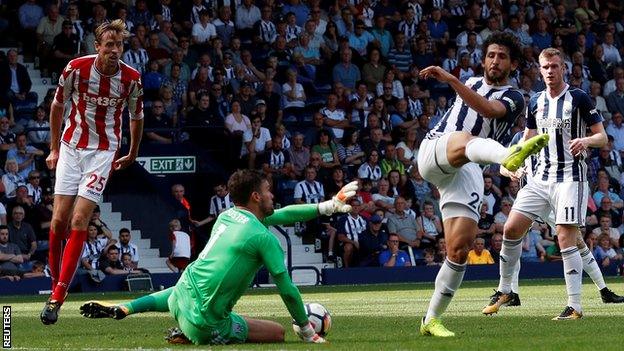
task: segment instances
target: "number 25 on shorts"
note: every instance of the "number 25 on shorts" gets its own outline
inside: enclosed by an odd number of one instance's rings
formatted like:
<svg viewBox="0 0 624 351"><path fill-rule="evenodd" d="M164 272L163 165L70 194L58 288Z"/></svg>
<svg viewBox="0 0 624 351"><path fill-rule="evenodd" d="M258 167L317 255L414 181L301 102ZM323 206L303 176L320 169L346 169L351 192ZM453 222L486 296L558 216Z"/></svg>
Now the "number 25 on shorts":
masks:
<svg viewBox="0 0 624 351"><path fill-rule="evenodd" d="M106 183L106 177L100 176L94 173L93 172L89 177L89 181L87 184L87 188L91 189L99 193L103 191Z"/></svg>

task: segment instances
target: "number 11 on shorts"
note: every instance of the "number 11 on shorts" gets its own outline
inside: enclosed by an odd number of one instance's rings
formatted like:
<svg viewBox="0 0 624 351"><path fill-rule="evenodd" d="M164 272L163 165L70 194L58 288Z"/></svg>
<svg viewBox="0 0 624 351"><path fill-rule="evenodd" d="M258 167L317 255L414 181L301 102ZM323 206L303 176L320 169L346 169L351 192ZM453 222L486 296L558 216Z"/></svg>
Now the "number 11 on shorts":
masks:
<svg viewBox="0 0 624 351"><path fill-rule="evenodd" d="M575 208L573 207L564 207L565 212L566 222L569 221L575 221Z"/></svg>

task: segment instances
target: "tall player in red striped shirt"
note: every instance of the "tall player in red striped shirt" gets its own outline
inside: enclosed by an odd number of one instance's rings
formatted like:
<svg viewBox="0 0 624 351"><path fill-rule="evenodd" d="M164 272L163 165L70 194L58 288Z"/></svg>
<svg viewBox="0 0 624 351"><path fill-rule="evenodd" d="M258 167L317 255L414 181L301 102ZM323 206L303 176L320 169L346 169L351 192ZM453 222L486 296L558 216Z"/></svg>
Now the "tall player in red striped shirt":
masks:
<svg viewBox="0 0 624 351"><path fill-rule="evenodd" d="M52 280L52 293L41 314L41 321L45 324L54 324L58 318L58 312L66 297L68 287L75 273L87 234L87 227L94 208L99 201L112 169L117 170L128 166L136 159L143 129L143 117L142 86L139 72L120 61L123 51L123 41L129 34L122 20L100 25L95 32L95 46L97 53L72 60L65 68L59 80L50 115L51 135L51 150L46 162L50 169L56 168L55 194L53 216L50 229L49 262ZM127 107L129 112L131 140L129 154L116 160L115 155L120 145L123 111ZM62 241L67 238L67 242L63 252ZM65 125L61 134L61 126L65 116Z"/></svg>

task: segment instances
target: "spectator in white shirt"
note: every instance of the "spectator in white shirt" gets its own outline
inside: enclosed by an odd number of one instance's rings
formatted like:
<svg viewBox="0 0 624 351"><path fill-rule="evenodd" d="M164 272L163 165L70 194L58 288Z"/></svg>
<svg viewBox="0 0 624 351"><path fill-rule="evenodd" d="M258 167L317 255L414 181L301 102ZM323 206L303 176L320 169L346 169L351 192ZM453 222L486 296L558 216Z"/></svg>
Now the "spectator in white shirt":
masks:
<svg viewBox="0 0 624 351"><path fill-rule="evenodd" d="M181 230L181 225L179 219L173 219L169 224L170 236L172 243L172 251L166 262L167 266L174 272L182 272L187 267L190 260L191 252L191 244L189 235Z"/></svg>
<svg viewBox="0 0 624 351"><path fill-rule="evenodd" d="M217 36L216 27L211 23L209 21L210 16L208 10L202 10L199 14L200 18L199 22L194 24L192 28L192 43L204 49L208 45L211 40Z"/></svg>

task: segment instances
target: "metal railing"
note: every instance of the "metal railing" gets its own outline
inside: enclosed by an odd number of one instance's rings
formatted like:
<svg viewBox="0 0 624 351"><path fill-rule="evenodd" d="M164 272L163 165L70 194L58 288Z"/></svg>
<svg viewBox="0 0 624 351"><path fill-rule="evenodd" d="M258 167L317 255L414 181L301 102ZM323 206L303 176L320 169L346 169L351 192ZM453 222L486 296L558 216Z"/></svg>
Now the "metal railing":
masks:
<svg viewBox="0 0 624 351"><path fill-rule="evenodd" d="M317 267L313 266L293 266L292 261L292 243L290 238L287 232L280 226L272 226L285 238L287 246L287 267L289 275L292 280L292 272L296 270L310 270L314 272L316 276L316 280L315 285L321 285L321 273Z"/></svg>

